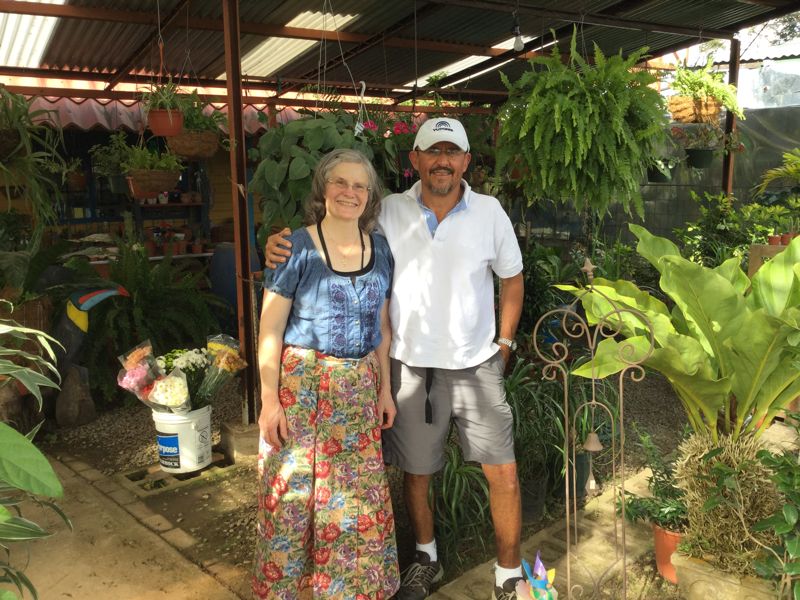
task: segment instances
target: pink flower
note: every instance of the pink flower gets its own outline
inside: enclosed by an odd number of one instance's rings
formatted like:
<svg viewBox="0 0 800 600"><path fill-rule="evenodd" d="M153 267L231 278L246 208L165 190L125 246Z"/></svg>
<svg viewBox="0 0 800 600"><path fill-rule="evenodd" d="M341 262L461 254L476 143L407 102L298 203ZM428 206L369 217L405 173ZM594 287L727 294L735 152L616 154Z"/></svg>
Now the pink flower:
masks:
<svg viewBox="0 0 800 600"><path fill-rule="evenodd" d="M413 176L413 169L409 168L405 168L403 172L403 177L408 178L414 177Z"/></svg>
<svg viewBox="0 0 800 600"><path fill-rule="evenodd" d="M406 134L410 132L408 124L402 121L399 121L394 123L393 127L393 131L395 135Z"/></svg>
<svg viewBox="0 0 800 600"><path fill-rule="evenodd" d="M370 130L377 131L378 127L378 125L372 120L368 120L363 123L363 125L365 129Z"/></svg>

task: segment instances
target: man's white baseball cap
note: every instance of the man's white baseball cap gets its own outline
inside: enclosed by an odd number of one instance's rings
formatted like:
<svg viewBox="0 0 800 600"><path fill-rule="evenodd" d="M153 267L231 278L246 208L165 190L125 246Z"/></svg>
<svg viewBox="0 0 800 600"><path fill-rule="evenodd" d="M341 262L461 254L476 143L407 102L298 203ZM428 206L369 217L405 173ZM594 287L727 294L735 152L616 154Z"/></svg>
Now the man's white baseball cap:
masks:
<svg viewBox="0 0 800 600"><path fill-rule="evenodd" d="M414 143L413 149L426 150L437 143L444 142L449 142L454 144L466 152L470 151L467 135L462 124L458 120L447 118L432 118L424 122L419 128Z"/></svg>

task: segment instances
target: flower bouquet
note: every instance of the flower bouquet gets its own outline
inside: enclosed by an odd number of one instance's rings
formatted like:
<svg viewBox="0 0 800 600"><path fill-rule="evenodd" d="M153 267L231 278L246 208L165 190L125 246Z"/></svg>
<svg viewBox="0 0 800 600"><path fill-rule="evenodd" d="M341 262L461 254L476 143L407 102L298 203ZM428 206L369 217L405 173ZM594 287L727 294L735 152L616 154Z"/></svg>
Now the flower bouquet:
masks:
<svg viewBox="0 0 800 600"><path fill-rule="evenodd" d="M193 397L193 403L196 409L208 404L215 399L221 389L228 382L242 369L247 365L240 356L238 342L229 336L219 335L210 337L207 344L207 351L210 358L210 363L206 369L203 379L200 383L196 393Z"/></svg>

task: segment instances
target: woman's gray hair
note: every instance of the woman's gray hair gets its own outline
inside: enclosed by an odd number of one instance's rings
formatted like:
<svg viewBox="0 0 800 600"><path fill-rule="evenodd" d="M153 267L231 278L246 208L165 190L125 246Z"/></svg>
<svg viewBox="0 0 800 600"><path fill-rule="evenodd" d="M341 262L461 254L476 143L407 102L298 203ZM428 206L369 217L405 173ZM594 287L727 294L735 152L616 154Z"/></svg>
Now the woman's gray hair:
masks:
<svg viewBox="0 0 800 600"><path fill-rule="evenodd" d="M366 156L358 150L348 149L335 149L327 154L319 161L313 176L310 196L306 200L305 208L306 224L310 225L318 223L323 219L326 213L325 198L326 184L332 170L341 163L353 163L362 165L367 172L369 190L367 204L364 211L359 219L359 227L366 232L371 232L375 227L380 210L383 193L382 183L372 164Z"/></svg>

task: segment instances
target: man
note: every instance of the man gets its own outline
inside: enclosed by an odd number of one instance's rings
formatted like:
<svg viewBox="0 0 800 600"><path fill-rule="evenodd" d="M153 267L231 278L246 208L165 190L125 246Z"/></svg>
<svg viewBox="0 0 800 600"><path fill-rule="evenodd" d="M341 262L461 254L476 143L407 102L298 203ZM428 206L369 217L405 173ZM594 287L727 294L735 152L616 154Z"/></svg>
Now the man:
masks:
<svg viewBox="0 0 800 600"><path fill-rule="evenodd" d="M511 222L495 198L473 192L462 177L470 163L469 143L462 124L455 119L429 119L419 129L409 158L421 179L405 193L390 195L384 200L379 222L396 261L389 312L392 325L392 385L398 411L393 427L385 431L385 459L404 471L404 495L417 544L414 560L404 573L396 600L422 600L429 595L430 587L443 576L436 549L433 514L427 500L431 476L444 465L444 449L451 419L456 425L465 459L480 462L489 485L491 511L498 552L492 600L514 600L516 582L522 577L520 550L521 504L513 445L512 413L505 399L502 374L512 350L523 301L522 259ZM268 267L282 261L290 252L277 247L282 239L272 235L266 249ZM493 273L501 280L499 334L496 338Z"/></svg>

